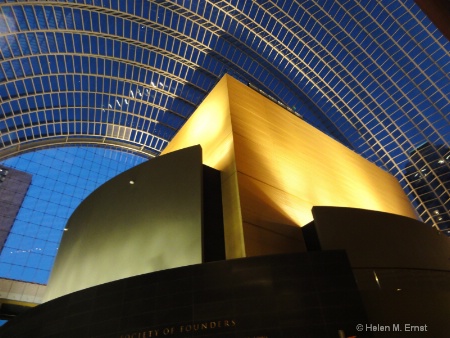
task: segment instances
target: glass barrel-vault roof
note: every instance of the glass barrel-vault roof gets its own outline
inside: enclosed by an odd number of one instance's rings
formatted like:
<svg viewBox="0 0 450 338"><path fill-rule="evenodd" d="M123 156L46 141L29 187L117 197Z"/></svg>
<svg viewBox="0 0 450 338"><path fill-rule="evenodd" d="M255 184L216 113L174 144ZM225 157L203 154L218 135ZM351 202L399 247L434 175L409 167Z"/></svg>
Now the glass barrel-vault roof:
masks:
<svg viewBox="0 0 450 338"><path fill-rule="evenodd" d="M406 173L422 171L423 161L410 161L410 154L425 142L435 155L450 145L450 44L412 0L325 0L315 1L255 0L68 0L42 1L0 1L0 158L13 157L24 152L57 145L112 145L148 158L157 157L224 73L228 73L245 83L250 83L293 109L297 115L395 176L400 182L423 220L446 232L449 224L440 222L425 205L424 197L416 193ZM435 191L449 190L448 175L435 174L432 182L422 182ZM437 192L432 199L441 206L440 213L450 215L450 201L447 194ZM444 160L438 172L450 172L450 162Z"/></svg>

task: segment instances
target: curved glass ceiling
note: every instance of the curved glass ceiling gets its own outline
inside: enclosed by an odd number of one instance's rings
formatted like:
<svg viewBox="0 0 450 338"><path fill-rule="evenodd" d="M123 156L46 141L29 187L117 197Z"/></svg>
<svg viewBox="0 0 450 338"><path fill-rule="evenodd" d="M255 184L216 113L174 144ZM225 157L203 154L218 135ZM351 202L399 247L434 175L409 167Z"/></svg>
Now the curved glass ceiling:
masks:
<svg viewBox="0 0 450 338"><path fill-rule="evenodd" d="M405 172L422 170L422 161L410 161L410 153L426 142L435 155L450 144L450 44L412 0L316 0L312 1L260 0L88 0L22 1L0 1L0 158L55 144L110 144L150 157L157 156L224 73L228 73L245 83L250 83L289 106L307 121L395 176L401 183L423 220L443 230L447 229L448 223L440 222L426 206L428 199L416 193ZM423 183L433 191L448 190L448 178L439 174L430 182ZM439 191L432 199L441 206L440 213L450 215L450 198ZM444 161L442 172L450 172L450 163Z"/></svg>

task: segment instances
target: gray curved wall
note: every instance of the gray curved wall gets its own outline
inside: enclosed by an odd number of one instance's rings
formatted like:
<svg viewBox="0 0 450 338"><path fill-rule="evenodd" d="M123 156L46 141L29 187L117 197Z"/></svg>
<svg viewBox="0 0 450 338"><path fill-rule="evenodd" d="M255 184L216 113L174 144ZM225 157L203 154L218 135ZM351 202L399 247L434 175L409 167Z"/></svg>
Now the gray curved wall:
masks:
<svg viewBox="0 0 450 338"><path fill-rule="evenodd" d="M58 253L48 286L45 301L82 289L115 280L154 271L200 263L202 262L202 151L200 146L194 146L150 160L123 173L104 184L84 200L69 219Z"/></svg>
<svg viewBox="0 0 450 338"><path fill-rule="evenodd" d="M403 216L376 211L353 208L327 207L314 207L312 211L314 218L314 222L321 248L325 250L346 250L351 264L353 268L377 267L382 268L406 268L450 271L450 239L424 223Z"/></svg>
<svg viewBox="0 0 450 338"><path fill-rule="evenodd" d="M317 234L316 250L318 245L323 250L346 250L369 320L369 324L376 324L393 329L393 324L399 325L403 332L372 332L375 338L393 337L449 337L450 323L448 317L450 310L450 239L426 224L403 216L368 210L349 208L325 207L314 207L312 211L314 216L314 223L306 227L314 226ZM413 325L426 331L407 332L408 325ZM369 333L366 328L363 333Z"/></svg>

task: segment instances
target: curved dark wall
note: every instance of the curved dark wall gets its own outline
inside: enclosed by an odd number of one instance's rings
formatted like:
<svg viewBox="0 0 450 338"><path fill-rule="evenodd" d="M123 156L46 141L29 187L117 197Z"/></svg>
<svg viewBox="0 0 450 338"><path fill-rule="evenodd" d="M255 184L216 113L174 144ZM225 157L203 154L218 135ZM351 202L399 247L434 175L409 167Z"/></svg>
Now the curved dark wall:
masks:
<svg viewBox="0 0 450 338"><path fill-rule="evenodd" d="M150 160L115 177L104 184L87 197L73 213L67 224L68 231L64 233L48 285L45 300L50 300L81 289L140 274L193 264L202 263L203 180L202 150L200 146L194 146Z"/></svg>
<svg viewBox="0 0 450 338"><path fill-rule="evenodd" d="M310 224L306 228L314 226L317 235L316 242L312 242L314 249L331 250L346 250L351 265L371 324L376 324L390 328L390 332L373 332L375 337L403 337L407 338L420 337L449 338L450 326L449 316L450 312L450 239L428 225L402 216L360 209L331 207L314 207L312 211L314 216L314 224ZM409 324L426 331L406 331ZM392 332L394 324L399 326L404 332ZM305 235L308 245L311 236Z"/></svg>
<svg viewBox="0 0 450 338"><path fill-rule="evenodd" d="M352 267L408 268L450 271L450 238L441 234L430 226L407 217L388 213L354 208L328 207L314 207L312 211L314 218L314 222L321 248L325 250L346 250Z"/></svg>
<svg viewBox="0 0 450 338"><path fill-rule="evenodd" d="M0 331L0 338L82 338L86 337L119 338L180 337L293 337L336 338L340 329L348 336L355 335L356 324L366 322L361 300L345 253L341 251L336 251L246 258L202 264L162 271L128 278L76 292L45 303L29 311L6 324ZM358 334L358 338L371 336Z"/></svg>

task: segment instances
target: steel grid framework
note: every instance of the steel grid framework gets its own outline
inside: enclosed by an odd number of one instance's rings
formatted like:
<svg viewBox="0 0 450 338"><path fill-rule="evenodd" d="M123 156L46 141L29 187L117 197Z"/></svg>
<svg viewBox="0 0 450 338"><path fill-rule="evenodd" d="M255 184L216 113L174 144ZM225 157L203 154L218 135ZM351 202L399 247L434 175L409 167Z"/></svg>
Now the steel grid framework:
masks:
<svg viewBox="0 0 450 338"><path fill-rule="evenodd" d="M357 1L353 0L290 1L276 0L151 0L99 0L23 1L17 0L0 2L0 159L41 147L65 144L105 144L125 148L150 157L157 156L224 73L229 73L246 83L250 83L289 106L310 123L397 177L424 220L445 231L449 224L442 215L450 216L449 176L450 162L442 149L449 148L450 132L450 44L412 1L404 0ZM424 173L424 167L437 173L430 182L424 178L421 183L435 193L431 198L439 207L432 210L427 206L428 199L417 193L417 179L413 186L407 175ZM411 153L425 143L437 157L432 161L441 161L439 171L419 152L414 153L422 159L411 161Z"/></svg>

